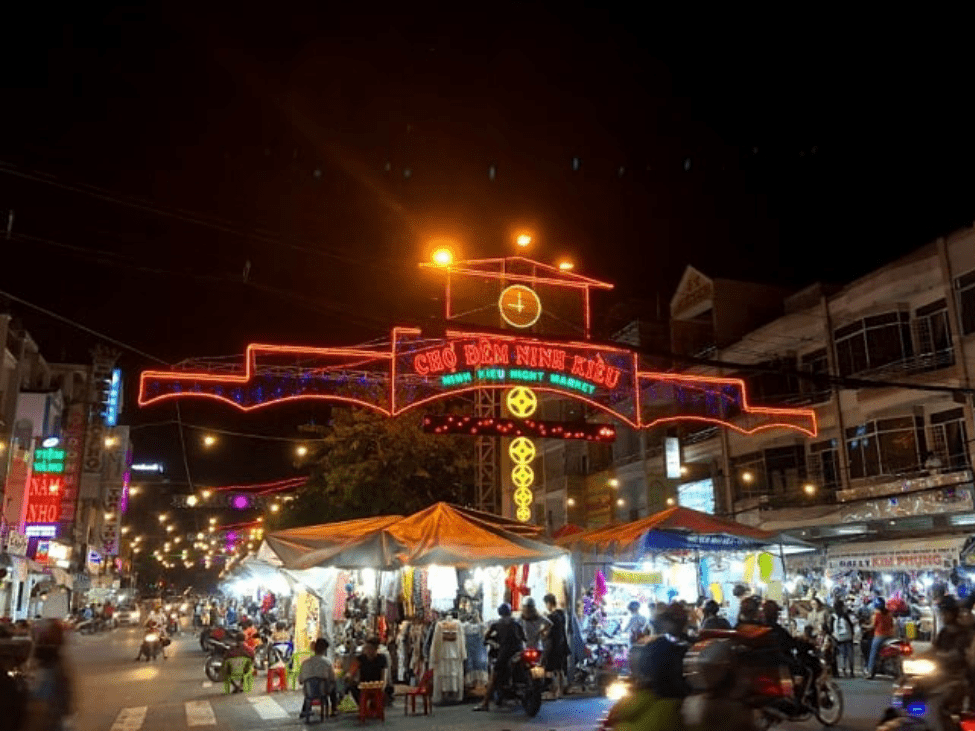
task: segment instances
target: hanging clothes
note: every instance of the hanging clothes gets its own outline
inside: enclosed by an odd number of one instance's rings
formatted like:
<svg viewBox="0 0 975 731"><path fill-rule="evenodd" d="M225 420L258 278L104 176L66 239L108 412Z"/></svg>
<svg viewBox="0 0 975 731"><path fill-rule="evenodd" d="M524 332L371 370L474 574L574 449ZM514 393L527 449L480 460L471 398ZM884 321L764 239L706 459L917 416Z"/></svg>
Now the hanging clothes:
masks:
<svg viewBox="0 0 975 731"><path fill-rule="evenodd" d="M432 703L441 703L445 694L450 694L456 700L462 700L464 689L464 662L466 655L465 634L459 621L452 619L439 621L434 629L433 638L430 655L430 665L434 670L434 679Z"/></svg>
<svg viewBox="0 0 975 731"><path fill-rule="evenodd" d="M415 616L415 606L413 600L413 595L414 575L415 569L411 567L405 567L402 572L402 599L404 607L404 617L411 618Z"/></svg>
<svg viewBox="0 0 975 731"><path fill-rule="evenodd" d="M514 566L509 567L507 577L505 584L510 598L509 602L513 611L519 611L523 597L528 595L530 589L526 586L529 569L529 565L525 563L524 567Z"/></svg>
<svg viewBox="0 0 975 731"><path fill-rule="evenodd" d="M479 575L481 579L481 590L483 594L483 614L482 619L492 621L497 617L497 609L500 604L506 601L506 588L505 579L506 573L504 569L499 567L486 569Z"/></svg>
<svg viewBox="0 0 975 731"><path fill-rule="evenodd" d="M484 642L484 636L487 630L487 624L470 622L463 624L463 628L465 640L466 656L464 664L464 680L467 687L487 686L489 678L488 654L487 647Z"/></svg>
<svg viewBox="0 0 975 731"><path fill-rule="evenodd" d="M431 597L431 609L445 614L454 608L459 588L458 583L457 570L452 567L430 566L428 573L428 585Z"/></svg>

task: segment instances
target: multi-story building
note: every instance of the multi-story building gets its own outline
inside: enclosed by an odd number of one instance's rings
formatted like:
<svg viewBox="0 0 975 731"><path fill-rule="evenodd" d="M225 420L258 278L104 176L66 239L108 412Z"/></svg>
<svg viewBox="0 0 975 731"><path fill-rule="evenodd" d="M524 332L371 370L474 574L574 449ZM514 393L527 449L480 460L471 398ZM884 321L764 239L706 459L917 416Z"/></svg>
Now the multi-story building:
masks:
<svg viewBox="0 0 975 731"><path fill-rule="evenodd" d="M115 427L121 376L97 361L93 366L48 364L31 337L6 315L0 317L0 342L4 342L4 361L0 376L0 516L2 520L1 559L6 570L0 588L0 614L21 618L41 611L55 617L67 611L70 591L85 590L91 585L91 575L105 577L105 568L116 553L121 498L129 456L127 427ZM99 449L88 449L96 438Z"/></svg>
<svg viewBox="0 0 975 731"><path fill-rule="evenodd" d="M707 508L771 530L794 529L810 540L869 535L875 538L969 531L975 520L973 501L973 385L975 381L975 229L968 228L931 243L843 287L812 286L795 293L712 278L689 267L671 302L671 343L676 370L744 379L752 405L805 405L816 410L819 434L810 438L792 431L771 429L750 434L699 424L639 436L619 426L616 444L597 461L580 464L579 493L567 495L569 521L587 525L629 520L677 502ZM664 445L667 437L678 439L682 477L666 479Z"/></svg>

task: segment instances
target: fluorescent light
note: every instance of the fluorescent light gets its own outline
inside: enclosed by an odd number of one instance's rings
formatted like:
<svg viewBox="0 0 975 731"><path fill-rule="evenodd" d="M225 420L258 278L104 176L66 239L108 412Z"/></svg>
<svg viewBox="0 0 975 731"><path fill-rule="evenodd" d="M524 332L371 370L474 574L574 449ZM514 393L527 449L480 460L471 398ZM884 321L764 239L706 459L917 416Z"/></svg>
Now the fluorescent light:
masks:
<svg viewBox="0 0 975 731"><path fill-rule="evenodd" d="M855 535L867 533L867 528L865 524L854 524L850 525L839 526L833 530L838 535Z"/></svg>
<svg viewBox="0 0 975 731"><path fill-rule="evenodd" d="M956 525L975 525L975 514L969 514L965 515L961 515L953 516L950 519L951 524Z"/></svg>

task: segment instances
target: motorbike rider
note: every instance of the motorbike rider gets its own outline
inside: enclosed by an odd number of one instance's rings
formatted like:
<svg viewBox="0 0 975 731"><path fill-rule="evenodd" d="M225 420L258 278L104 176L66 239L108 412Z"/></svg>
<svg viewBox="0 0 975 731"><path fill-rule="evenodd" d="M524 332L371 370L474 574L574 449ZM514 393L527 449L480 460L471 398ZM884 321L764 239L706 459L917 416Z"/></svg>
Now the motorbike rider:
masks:
<svg viewBox="0 0 975 731"><path fill-rule="evenodd" d="M688 731L712 731L717 728L723 731L759 731L753 711L735 691L737 667L728 641L709 641L700 652L698 658L705 687L704 693L695 694L685 699L682 709L682 716Z"/></svg>
<svg viewBox="0 0 975 731"><path fill-rule="evenodd" d="M941 627L932 645L934 651L945 673L945 681L931 691L929 698L930 705L935 711L932 715L932 720L936 726L942 726L944 717L953 709L960 709L969 690L966 653L971 641L971 630L959 623L959 608L957 600L952 595L946 595L940 599L938 606L941 614Z"/></svg>
<svg viewBox="0 0 975 731"><path fill-rule="evenodd" d="M761 626L763 625L760 609L760 604L758 598L754 596L746 596L741 601L737 620L736 629L751 626Z"/></svg>
<svg viewBox="0 0 975 731"><path fill-rule="evenodd" d="M485 644L497 646L495 663L489 681L483 703L475 706L474 711L488 711L490 700L494 692L502 687L508 678L512 658L523 650L526 640L523 627L511 617L511 605L504 603L497 608L499 619L492 624L485 636ZM498 706L502 705L502 699L499 695Z"/></svg>
<svg viewBox="0 0 975 731"><path fill-rule="evenodd" d="M793 637L778 621L781 608L775 600L767 600L762 604L761 611L763 620L780 652L781 661L788 666L792 675L801 677L804 682L795 686L797 698L803 698L810 682L814 681L818 668L805 664L800 659L802 653L811 649L809 643L800 641Z"/></svg>

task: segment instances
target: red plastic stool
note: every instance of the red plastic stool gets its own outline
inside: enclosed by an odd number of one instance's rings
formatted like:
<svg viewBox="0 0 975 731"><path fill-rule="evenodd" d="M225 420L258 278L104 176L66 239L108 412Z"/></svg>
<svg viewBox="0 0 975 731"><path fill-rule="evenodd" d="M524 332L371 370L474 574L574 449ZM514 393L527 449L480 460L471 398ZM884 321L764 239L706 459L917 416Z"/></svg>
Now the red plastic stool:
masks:
<svg viewBox="0 0 975 731"><path fill-rule="evenodd" d="M378 718L385 722L385 695L383 687L377 688L360 688L359 719L360 724L363 724L367 718Z"/></svg>
<svg viewBox="0 0 975 731"><path fill-rule="evenodd" d="M266 693L269 693L275 690L284 691L287 687L287 668L283 667L268 668Z"/></svg>

